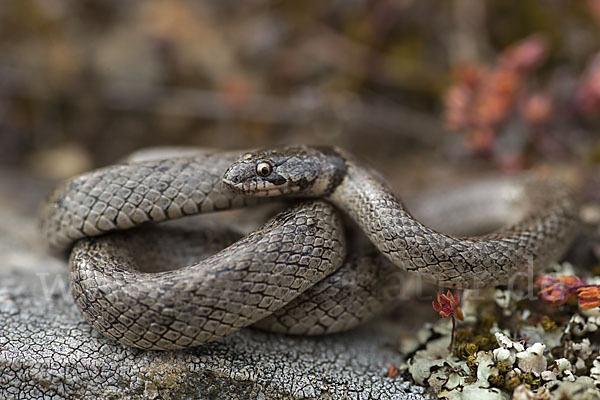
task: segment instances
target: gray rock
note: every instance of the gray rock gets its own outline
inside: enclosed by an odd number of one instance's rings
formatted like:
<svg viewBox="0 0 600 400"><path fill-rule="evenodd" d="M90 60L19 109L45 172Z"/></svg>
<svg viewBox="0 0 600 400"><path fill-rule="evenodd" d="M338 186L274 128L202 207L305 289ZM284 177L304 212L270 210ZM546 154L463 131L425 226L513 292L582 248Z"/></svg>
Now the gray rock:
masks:
<svg viewBox="0 0 600 400"><path fill-rule="evenodd" d="M78 312L70 296L65 263L47 255L38 239L32 210L19 210L20 201L7 201L0 196L0 277L0 398L121 398L286 399L290 398L361 399L423 399L423 388L413 386L399 377L387 378L388 365L401 363L400 355L388 343L391 339L375 324L348 333L321 337L291 337L245 329L219 342L183 351L155 352L126 348L96 333ZM0 187L6 192L0 175Z"/></svg>

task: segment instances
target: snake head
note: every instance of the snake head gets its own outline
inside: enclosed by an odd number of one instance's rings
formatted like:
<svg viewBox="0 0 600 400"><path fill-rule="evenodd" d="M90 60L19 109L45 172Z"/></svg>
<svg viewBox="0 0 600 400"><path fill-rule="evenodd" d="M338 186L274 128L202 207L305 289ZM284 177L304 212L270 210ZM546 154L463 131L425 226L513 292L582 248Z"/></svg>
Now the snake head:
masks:
<svg viewBox="0 0 600 400"><path fill-rule="evenodd" d="M263 150L244 154L229 167L224 176L223 182L235 191L251 196L262 197L271 197L287 195L295 195L305 197L317 197L329 194L345 174L345 164L342 158L333 149L302 146Z"/></svg>

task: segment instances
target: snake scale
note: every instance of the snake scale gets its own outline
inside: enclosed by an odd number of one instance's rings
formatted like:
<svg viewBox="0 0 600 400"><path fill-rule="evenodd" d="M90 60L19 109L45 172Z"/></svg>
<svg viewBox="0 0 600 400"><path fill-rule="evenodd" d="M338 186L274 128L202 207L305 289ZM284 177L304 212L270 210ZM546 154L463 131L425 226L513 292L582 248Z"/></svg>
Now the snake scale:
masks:
<svg viewBox="0 0 600 400"><path fill-rule="evenodd" d="M378 173L339 148L297 146L245 153L191 150L159 152L78 176L59 185L47 198L40 210L41 229L52 250L70 253L71 294L83 315L99 332L124 344L145 349L175 349L205 344L250 325L285 333L318 334L341 331L356 326L387 307L400 283L392 278L399 267L444 287L467 288L504 284L527 267L538 269L561 256L578 229L577 203L567 188L550 181L527 179L513 187L522 210L517 222L488 234L470 237L456 237L440 233L415 219ZM216 240L212 230L225 230L219 226L191 229L154 223L207 212L249 206L277 197L313 200L300 200L242 239L227 232ZM348 243L342 215L349 216L370 241ZM207 251L215 254L200 256Z"/></svg>

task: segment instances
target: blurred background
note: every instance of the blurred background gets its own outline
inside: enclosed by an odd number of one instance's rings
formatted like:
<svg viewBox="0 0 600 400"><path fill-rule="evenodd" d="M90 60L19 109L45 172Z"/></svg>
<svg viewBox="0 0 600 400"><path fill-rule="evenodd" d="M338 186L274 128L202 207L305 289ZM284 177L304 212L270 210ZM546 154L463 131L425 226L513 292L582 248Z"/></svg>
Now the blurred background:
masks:
<svg viewBox="0 0 600 400"><path fill-rule="evenodd" d="M467 0L348 0L287 2L270 0L222 1L161 0L141 2L109 0L10 0L0 2L0 165L4 171L55 180L116 161L136 148L159 145L190 145L240 149L296 143L341 145L371 162L391 179L421 182L449 179L460 171L518 171L523 169L574 168L578 171L593 169L600 161L600 1L528 0L518 2Z"/></svg>

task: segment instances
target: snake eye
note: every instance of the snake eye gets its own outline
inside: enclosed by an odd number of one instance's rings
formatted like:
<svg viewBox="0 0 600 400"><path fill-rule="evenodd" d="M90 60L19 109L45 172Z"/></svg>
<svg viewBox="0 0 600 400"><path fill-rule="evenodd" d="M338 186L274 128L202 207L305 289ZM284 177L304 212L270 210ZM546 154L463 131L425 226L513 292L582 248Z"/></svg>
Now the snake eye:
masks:
<svg viewBox="0 0 600 400"><path fill-rule="evenodd" d="M272 165L267 162L261 162L257 164L256 171L259 176L266 177L270 175L272 171Z"/></svg>

